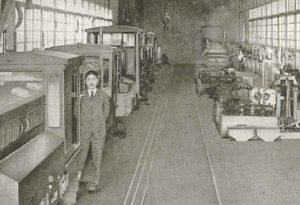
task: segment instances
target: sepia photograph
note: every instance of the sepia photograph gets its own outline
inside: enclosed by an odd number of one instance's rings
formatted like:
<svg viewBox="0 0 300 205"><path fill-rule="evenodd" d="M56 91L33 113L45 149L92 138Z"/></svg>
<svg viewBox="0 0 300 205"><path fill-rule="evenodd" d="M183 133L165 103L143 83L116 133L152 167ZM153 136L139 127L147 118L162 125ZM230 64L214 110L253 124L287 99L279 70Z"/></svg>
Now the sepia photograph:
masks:
<svg viewBox="0 0 300 205"><path fill-rule="evenodd" d="M0 205L300 205L300 0L0 0Z"/></svg>

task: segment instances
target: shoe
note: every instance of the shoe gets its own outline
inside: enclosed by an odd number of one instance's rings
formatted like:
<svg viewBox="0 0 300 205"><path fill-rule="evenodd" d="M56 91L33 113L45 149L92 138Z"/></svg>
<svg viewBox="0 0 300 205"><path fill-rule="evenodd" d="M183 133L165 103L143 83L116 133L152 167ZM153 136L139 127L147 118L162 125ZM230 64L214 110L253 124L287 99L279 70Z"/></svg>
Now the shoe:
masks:
<svg viewBox="0 0 300 205"><path fill-rule="evenodd" d="M97 192L97 190L88 190L88 193L91 194L96 194Z"/></svg>
<svg viewBox="0 0 300 205"><path fill-rule="evenodd" d="M87 187L88 191L88 193L90 194L94 194L98 191L97 190L95 185L88 185L88 189Z"/></svg>

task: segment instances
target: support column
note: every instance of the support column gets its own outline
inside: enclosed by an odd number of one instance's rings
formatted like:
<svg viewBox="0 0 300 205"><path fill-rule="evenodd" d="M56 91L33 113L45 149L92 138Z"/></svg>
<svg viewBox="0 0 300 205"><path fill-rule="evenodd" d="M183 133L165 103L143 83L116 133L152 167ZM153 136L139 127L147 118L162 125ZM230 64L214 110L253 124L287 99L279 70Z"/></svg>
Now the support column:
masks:
<svg viewBox="0 0 300 205"><path fill-rule="evenodd" d="M300 119L297 119L297 109L298 101L297 103L298 93L298 86L297 88L294 84L293 91L293 116L296 121Z"/></svg>
<svg viewBox="0 0 300 205"><path fill-rule="evenodd" d="M15 36L16 38L15 25L15 8L16 7L12 6L9 11L6 24L7 24L6 43L6 50L9 51L15 51L16 47L16 43ZM14 0L10 0L14 2L16 1Z"/></svg>

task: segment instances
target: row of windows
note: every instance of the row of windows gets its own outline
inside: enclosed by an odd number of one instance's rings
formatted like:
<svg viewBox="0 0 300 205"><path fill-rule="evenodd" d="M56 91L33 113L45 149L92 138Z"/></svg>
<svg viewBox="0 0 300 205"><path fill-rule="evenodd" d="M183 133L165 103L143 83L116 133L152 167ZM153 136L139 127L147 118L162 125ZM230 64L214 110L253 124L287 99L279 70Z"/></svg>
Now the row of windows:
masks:
<svg viewBox="0 0 300 205"><path fill-rule="evenodd" d="M300 14L294 15L274 17L265 19L255 20L249 22L249 42L255 44L259 44L276 47L295 49L300 50Z"/></svg>
<svg viewBox="0 0 300 205"><path fill-rule="evenodd" d="M53 8L63 10L68 12L72 12L89 15L106 18L111 18L111 0L32 0L32 5L37 5L46 8ZM26 3L26 0L16 0L20 2Z"/></svg>
<svg viewBox="0 0 300 205"><path fill-rule="evenodd" d="M25 0L18 0L21 4L21 8L23 12L23 17L24 19L20 26L16 30L16 47L17 51L30 51L34 48L45 48L58 45L71 44L79 42L86 43L86 35L84 29L95 26L107 26L112 24L112 18L110 4L110 0L36 0L32 0L32 4L29 8L25 3ZM16 14L16 21L18 17Z"/></svg>
<svg viewBox="0 0 300 205"><path fill-rule="evenodd" d="M282 14L288 12L292 12L298 10L300 10L300 0L281 0L277 1L274 1L259 7L255 8L249 10L249 18L250 20L256 18L266 17L274 15Z"/></svg>

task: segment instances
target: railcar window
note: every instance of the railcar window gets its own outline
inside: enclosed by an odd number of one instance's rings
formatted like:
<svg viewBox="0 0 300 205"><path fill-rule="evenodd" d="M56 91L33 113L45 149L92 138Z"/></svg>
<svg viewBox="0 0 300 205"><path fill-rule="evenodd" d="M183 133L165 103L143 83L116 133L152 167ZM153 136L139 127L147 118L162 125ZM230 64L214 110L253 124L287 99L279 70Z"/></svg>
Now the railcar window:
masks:
<svg viewBox="0 0 300 205"><path fill-rule="evenodd" d="M109 59L103 59L103 82L102 84L103 88L108 88L109 86Z"/></svg>
<svg viewBox="0 0 300 205"><path fill-rule="evenodd" d="M133 34L123 34L123 39L124 43L123 41L125 47L134 47L135 45L135 35Z"/></svg>
<svg viewBox="0 0 300 205"><path fill-rule="evenodd" d="M43 87L44 89L44 74L41 72L0 72L0 107L4 109L11 105L22 104L25 99L31 98L39 95L44 92Z"/></svg>
<svg viewBox="0 0 300 205"><path fill-rule="evenodd" d="M61 114L60 107L61 98L60 89L61 84L60 82L61 80L59 76L53 75L55 76L49 76L48 83L48 126L51 127L60 127L60 112Z"/></svg>
<svg viewBox="0 0 300 205"><path fill-rule="evenodd" d="M80 72L80 93L83 94L85 89L85 76L84 72Z"/></svg>
<svg viewBox="0 0 300 205"><path fill-rule="evenodd" d="M111 33L107 33L103 34L103 43L106 45L121 46L122 40L122 34L117 33L109 34Z"/></svg>
<svg viewBox="0 0 300 205"><path fill-rule="evenodd" d="M126 74L126 69L127 71L126 66L126 54L127 53L123 52L121 54L121 75Z"/></svg>

